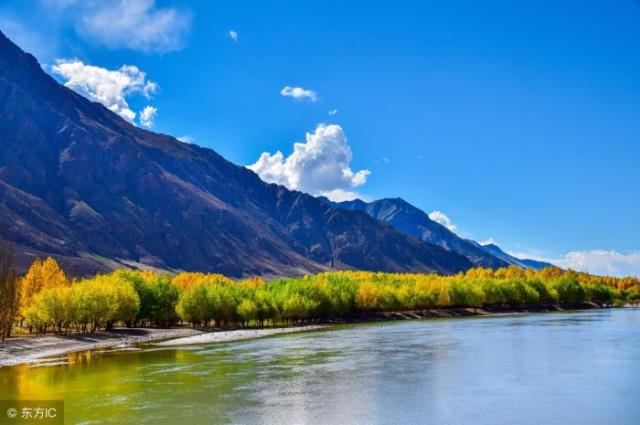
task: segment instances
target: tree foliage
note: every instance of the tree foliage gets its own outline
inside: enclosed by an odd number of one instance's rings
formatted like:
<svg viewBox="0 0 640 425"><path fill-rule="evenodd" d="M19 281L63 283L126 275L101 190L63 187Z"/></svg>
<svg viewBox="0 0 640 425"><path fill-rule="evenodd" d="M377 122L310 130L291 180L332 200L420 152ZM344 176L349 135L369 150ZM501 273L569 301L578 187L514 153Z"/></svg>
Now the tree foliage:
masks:
<svg viewBox="0 0 640 425"><path fill-rule="evenodd" d="M33 298L45 289L64 286L68 284L64 271L59 266L55 259L48 257L44 261L37 259L33 262L27 273L22 280L21 288L22 294L21 299L21 303L22 314L25 315L25 310L32 302Z"/></svg>
<svg viewBox="0 0 640 425"><path fill-rule="evenodd" d="M58 332L68 332L72 330L87 332L93 332L100 328L110 329L118 322L130 322L134 320L140 308L140 298L132 285L112 273L111 275L101 275L66 286L54 286L41 291L33 297L32 301L25 310L25 319L43 333L49 329Z"/></svg>
<svg viewBox="0 0 640 425"><path fill-rule="evenodd" d="M182 321L197 327L262 326L333 319L367 313L405 311L425 311L436 308L484 308L509 309L556 305L572 308L591 302L602 304L636 303L640 301L640 284L636 278L600 277L552 267L537 271L511 267L499 269L476 268L456 275L378 273L351 271L324 273L296 278L276 279L267 283L258 278L237 281L218 274L190 273L171 274L148 271L120 270L69 284L55 260L35 261L23 281L23 295L22 312L28 323L41 331L51 330L61 332L109 329L118 324L167 327Z"/></svg>

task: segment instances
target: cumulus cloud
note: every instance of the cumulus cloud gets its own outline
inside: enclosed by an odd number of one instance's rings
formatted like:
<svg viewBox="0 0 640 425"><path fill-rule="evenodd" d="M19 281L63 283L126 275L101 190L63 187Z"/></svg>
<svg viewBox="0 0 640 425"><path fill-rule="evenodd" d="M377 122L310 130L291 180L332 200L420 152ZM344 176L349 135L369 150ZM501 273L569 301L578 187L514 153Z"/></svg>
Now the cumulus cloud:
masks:
<svg viewBox="0 0 640 425"><path fill-rule="evenodd" d="M613 250L608 251L602 250L593 250L591 251L574 251L567 254L563 259L559 261L564 267L587 271L596 274L602 274L622 276L631 275L640 276L640 251L626 255Z"/></svg>
<svg viewBox="0 0 640 425"><path fill-rule="evenodd" d="M640 251L628 254L624 254L614 250L593 250L589 251L573 251L560 258L545 258L525 253L510 253L518 258L529 258L537 260L549 262L563 268L586 272L597 275L628 276L635 276L640 277Z"/></svg>
<svg viewBox="0 0 640 425"><path fill-rule="evenodd" d="M455 232L457 227L447 215L440 211L435 210L428 214L429 218L434 221L444 226L450 230L450 231Z"/></svg>
<svg viewBox="0 0 640 425"><path fill-rule="evenodd" d="M359 195L351 190L364 184L371 171L365 169L354 172L350 167L353 156L342 128L338 125L331 125L319 124L313 133L307 133L305 143L295 143L293 153L286 157L279 151L273 154L265 151L254 164L247 167L258 174L264 181L283 185L291 189L298 190L315 195L322 195L334 200L353 199Z"/></svg>
<svg viewBox="0 0 640 425"><path fill-rule="evenodd" d="M133 123L137 115L129 106L126 97L135 94L140 94L148 98L157 90L157 83L147 79L147 75L135 66L125 65L116 70L109 70L101 67L85 64L78 59L58 59L52 67L52 71L64 79L64 85L74 90L93 101L99 102L128 121ZM153 117L157 111L154 107L147 106L147 112L147 116ZM153 113L148 109L153 108Z"/></svg>
<svg viewBox="0 0 640 425"><path fill-rule="evenodd" d="M148 105L140 112L140 124L148 128L151 128L157 115L157 108L152 106Z"/></svg>
<svg viewBox="0 0 640 425"><path fill-rule="evenodd" d="M285 86L280 92L281 95L285 97L291 97L297 99L303 100L304 99L308 99L312 102L317 102L317 94L315 91L298 87Z"/></svg>
<svg viewBox="0 0 640 425"><path fill-rule="evenodd" d="M228 36L235 42L237 42L239 36L237 32L233 30L231 30L228 32Z"/></svg>
<svg viewBox="0 0 640 425"><path fill-rule="evenodd" d="M77 33L102 45L112 48L126 48L149 53L164 53L179 50L184 46L184 41L191 27L192 15L190 11L169 7L158 7L155 0L42 0L44 4L53 10L65 12L65 16L71 16L76 24Z"/></svg>

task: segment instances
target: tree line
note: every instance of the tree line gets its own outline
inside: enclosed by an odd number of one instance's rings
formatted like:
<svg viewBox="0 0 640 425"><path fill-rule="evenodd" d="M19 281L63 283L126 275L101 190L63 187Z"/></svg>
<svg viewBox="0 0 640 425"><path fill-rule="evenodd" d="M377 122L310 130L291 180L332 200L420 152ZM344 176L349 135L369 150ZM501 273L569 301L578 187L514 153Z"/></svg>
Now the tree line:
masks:
<svg viewBox="0 0 640 425"><path fill-rule="evenodd" d="M16 276L6 258L11 248L0 243L0 327L3 337L9 335L15 323L34 332L91 332L101 329L110 329L117 325L167 327L185 323L202 328L256 327L273 326L350 317L365 313L423 311L438 308L475 307L522 308L545 305L556 305L569 308L581 306L588 302L604 305L619 305L640 302L640 283L637 278L603 277L552 267L537 271L512 266L500 269L476 268L454 275L381 273L354 271L330 272L296 278L277 279L267 282L259 278L234 280L219 274L187 273L174 274L135 270L120 270L80 280L69 280L54 259L35 260L24 277Z"/></svg>

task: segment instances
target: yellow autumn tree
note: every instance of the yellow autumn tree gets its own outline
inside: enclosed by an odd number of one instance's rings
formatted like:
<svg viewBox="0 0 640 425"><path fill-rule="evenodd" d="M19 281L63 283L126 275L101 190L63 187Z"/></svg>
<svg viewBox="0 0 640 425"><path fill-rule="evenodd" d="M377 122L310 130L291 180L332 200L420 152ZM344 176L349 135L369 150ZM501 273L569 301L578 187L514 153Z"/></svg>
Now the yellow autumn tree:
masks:
<svg viewBox="0 0 640 425"><path fill-rule="evenodd" d="M195 286L203 281L207 279L207 275L203 273L187 272L182 272L175 275L172 279L172 284L181 290L184 290Z"/></svg>
<svg viewBox="0 0 640 425"><path fill-rule="evenodd" d="M364 310L375 310L378 306L378 292L376 287L369 281L364 281L359 287L356 293L355 301L358 308Z"/></svg>
<svg viewBox="0 0 640 425"><path fill-rule="evenodd" d="M23 314L29 306L36 295L45 289L65 286L69 284L64 272L59 266L55 259L49 257L43 261L37 258L33 263L22 281L21 289L22 293L21 302L21 314Z"/></svg>

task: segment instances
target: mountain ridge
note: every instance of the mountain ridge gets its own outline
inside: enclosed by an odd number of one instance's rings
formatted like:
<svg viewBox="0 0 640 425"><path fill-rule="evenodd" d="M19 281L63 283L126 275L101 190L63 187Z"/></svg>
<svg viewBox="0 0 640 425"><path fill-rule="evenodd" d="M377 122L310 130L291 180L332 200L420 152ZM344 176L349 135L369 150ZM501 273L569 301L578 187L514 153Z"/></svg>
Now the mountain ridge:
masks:
<svg viewBox="0 0 640 425"><path fill-rule="evenodd" d="M325 197L319 197L324 202L342 209L362 211L377 219L389 224L401 232L424 242L436 245L448 250L465 256L475 266L494 268L505 267L509 265L515 265L526 268L542 268L551 264L533 260L519 259L506 253L496 246L487 247L474 241L462 238L449 229L433 220L422 210L401 198L385 198L369 202L358 199L334 203Z"/></svg>
<svg viewBox="0 0 640 425"><path fill-rule="evenodd" d="M350 269L453 273L471 268L471 263L464 257L416 240L363 213L333 208L306 194L263 182L253 171L227 161L213 150L183 143L172 137L137 128L98 103L92 102L58 83L43 71L35 58L21 50L0 32L0 172L0 234L17 245L22 265L36 256L53 255L71 267L72 273L80 275L131 264L166 269L218 272L234 276L257 275L296 275L334 269Z"/></svg>
<svg viewBox="0 0 640 425"><path fill-rule="evenodd" d="M525 268L541 269L545 267L552 266L552 264L542 261L530 259L522 259L509 254L505 252L498 246L494 244L489 244L483 245L473 241L470 242L477 244L480 248L505 261L512 265L514 265Z"/></svg>

